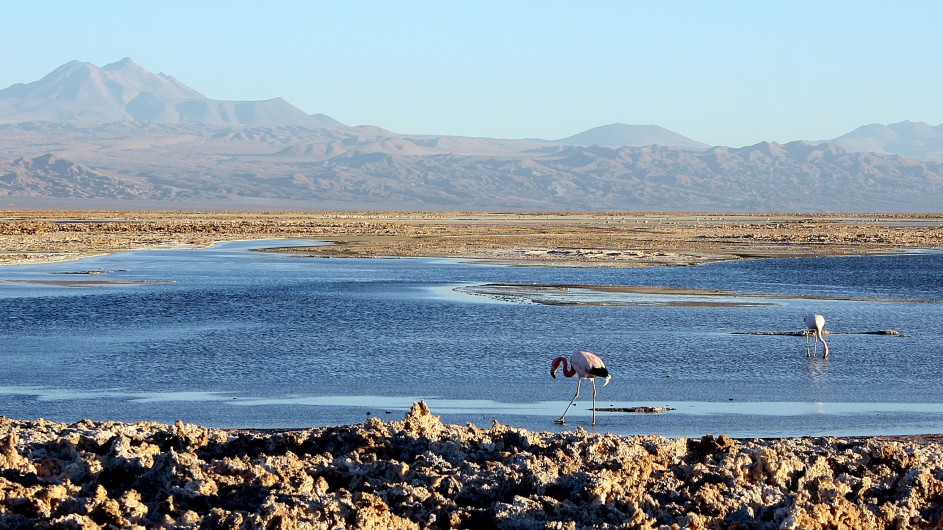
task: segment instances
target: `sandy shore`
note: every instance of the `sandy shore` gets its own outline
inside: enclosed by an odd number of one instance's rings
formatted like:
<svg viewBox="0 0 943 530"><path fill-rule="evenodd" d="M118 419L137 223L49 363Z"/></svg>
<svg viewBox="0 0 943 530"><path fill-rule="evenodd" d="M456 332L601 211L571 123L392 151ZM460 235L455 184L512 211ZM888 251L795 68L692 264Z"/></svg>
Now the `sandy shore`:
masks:
<svg viewBox="0 0 943 530"><path fill-rule="evenodd" d="M236 212L56 211L0 211L0 263L24 263L63 260L115 251L185 245L204 246L221 241L248 239L307 238L335 242L333 246L289 250L324 256L417 256L474 258L526 265L608 266L689 265L711 261L763 257L838 255L893 252L905 249L943 247L943 214L911 215L687 214L628 213L586 214L323 212Z"/></svg>
<svg viewBox="0 0 943 530"><path fill-rule="evenodd" d="M417 403L402 421L383 422L375 418L365 424L290 431L221 430L182 424L80 422L69 425L41 421L17 421L0 417L0 528L271 528L288 529L539 528L846 529L937 528L943 523L943 437L853 438L805 438L782 440L734 440L722 435L691 439L670 439L654 436L621 437L584 432L536 433L495 424L491 428L445 425L422 403Z"/></svg>
<svg viewBox="0 0 943 530"><path fill-rule="evenodd" d="M938 528L943 522L943 436L756 440L732 440L722 435L693 439L612 436L584 432L538 433L496 425L489 429L444 424L423 405L418 403L403 421L289 431L210 430L201 426L80 422L72 425L0 418L0 528L723 528ZM325 256L429 256L475 258L524 265L608 266L691 265L710 261L764 257L846 255L943 247L943 215L628 214L496 214L474 213L0 211L0 264L40 263L118 251L247 239L306 238L336 242L334 246L282 250Z"/></svg>

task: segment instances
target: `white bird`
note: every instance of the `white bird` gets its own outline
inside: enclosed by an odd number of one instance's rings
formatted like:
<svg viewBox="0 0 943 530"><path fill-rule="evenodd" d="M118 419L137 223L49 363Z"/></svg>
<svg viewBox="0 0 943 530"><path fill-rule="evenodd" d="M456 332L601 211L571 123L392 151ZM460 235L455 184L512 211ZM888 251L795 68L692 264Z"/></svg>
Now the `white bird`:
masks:
<svg viewBox="0 0 943 530"><path fill-rule="evenodd" d="M809 314L804 317L804 321L808 330L812 330L815 339L811 353L810 352L808 342L809 335L806 333L807 345L807 357L814 356L817 346L818 341L821 341L824 347L823 359L828 357L830 351L829 347L824 338L823 332L824 334L825 316L818 314Z"/></svg>
<svg viewBox="0 0 943 530"><path fill-rule="evenodd" d="M604 387L608 384L611 378L610 374L601 358L592 352L581 351L571 356L568 363L566 357L560 356L553 360L550 375L555 379L557 370L562 364L564 376L568 377L579 376L575 395L560 418L555 422L562 424L566 414L578 397L582 379L589 379L593 385L593 391L592 424L595 425L596 397L597 391L595 383L595 377L605 378Z"/></svg>

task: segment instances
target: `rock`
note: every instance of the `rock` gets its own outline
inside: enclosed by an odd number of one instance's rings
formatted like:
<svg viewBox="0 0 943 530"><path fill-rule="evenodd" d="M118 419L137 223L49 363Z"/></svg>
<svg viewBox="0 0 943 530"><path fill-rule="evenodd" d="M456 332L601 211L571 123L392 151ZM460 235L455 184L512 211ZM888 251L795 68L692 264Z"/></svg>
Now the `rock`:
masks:
<svg viewBox="0 0 943 530"><path fill-rule="evenodd" d="M384 422L372 416L365 424L283 432L213 429L183 424L80 422L70 425L0 418L0 528L353 528L689 528L693 529L924 528L943 525L943 437L807 438L772 440L734 440L724 435L674 440L657 436L620 437L577 430L554 433L529 432L495 423L490 427L445 425L423 402L416 403L401 422Z"/></svg>
<svg viewBox="0 0 943 530"><path fill-rule="evenodd" d="M414 404L411 409L407 414L404 421L404 429L408 432L418 437L423 437L433 439L438 438L444 427L440 419L432 414L428 406L423 400Z"/></svg>

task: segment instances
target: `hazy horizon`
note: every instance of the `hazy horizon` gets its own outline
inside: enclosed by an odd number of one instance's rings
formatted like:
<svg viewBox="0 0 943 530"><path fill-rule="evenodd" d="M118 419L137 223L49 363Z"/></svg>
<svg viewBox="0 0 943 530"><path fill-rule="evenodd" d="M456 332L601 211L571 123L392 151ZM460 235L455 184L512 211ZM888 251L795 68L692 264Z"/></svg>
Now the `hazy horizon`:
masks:
<svg viewBox="0 0 943 530"><path fill-rule="evenodd" d="M208 2L162 5L94 1L80 4L57 2L5 6L6 19L18 21L0 35L0 45L16 51L0 70L0 88L34 81L73 59L101 66L129 57L149 71L166 73L214 100L264 100L281 97L308 114L322 113L349 125L372 124L400 133L508 138L562 138L610 123L655 124L709 145L743 146L765 141L817 140L836 137L865 124L919 121L935 125L943 123L943 108L937 102L943 71L937 59L943 40L936 27L943 3L842 2L771 5L741 2L703 3L548 4L529 1L504 4L411 2L295 3Z"/></svg>

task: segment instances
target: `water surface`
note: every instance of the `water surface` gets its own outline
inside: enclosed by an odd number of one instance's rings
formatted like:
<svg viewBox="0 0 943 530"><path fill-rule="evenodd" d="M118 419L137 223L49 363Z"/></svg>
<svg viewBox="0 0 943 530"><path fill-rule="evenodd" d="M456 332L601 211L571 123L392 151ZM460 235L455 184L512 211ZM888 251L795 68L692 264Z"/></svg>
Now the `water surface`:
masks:
<svg viewBox="0 0 943 530"><path fill-rule="evenodd" d="M929 252L887 256L753 260L671 268L611 269L510 267L442 259L330 259L252 252L249 248L312 242L232 242L207 249L173 249L121 253L64 263L0 268L0 306L5 322L0 335L0 414L20 418L183 421L227 427L303 427L364 421L372 415L399 420L414 400L424 399L445 421L489 425L492 421L539 430L590 428L591 386L587 383L564 428L553 424L574 393L576 381L549 377L550 359L585 348L602 355L614 376L608 387L599 386L599 407L666 406L676 409L662 414L597 413L598 431L626 434L773 436L924 433L943 431L943 317L943 252ZM592 303L549 304L473 294L474 287L492 283L523 285L649 285L725 290L750 296L728 296L726 304L684 304L677 294L646 295L641 303L616 303L620 293L571 293L568 299ZM827 315L829 331L850 332L896 329L904 336L837 334L827 337L833 352L829 360L806 358L806 340L796 336L735 334L744 331L801 331L803 314L813 311ZM923 301L844 300L840 298Z"/></svg>

